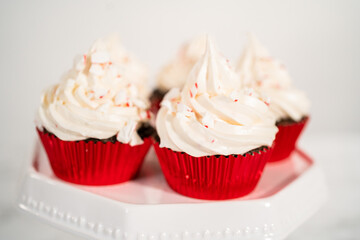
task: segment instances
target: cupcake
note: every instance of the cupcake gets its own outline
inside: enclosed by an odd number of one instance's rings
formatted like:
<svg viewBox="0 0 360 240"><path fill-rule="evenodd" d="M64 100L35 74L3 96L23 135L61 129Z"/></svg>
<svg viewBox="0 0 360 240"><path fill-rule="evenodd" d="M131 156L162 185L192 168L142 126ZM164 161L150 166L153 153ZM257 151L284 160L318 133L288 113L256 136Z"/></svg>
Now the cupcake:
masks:
<svg viewBox="0 0 360 240"><path fill-rule="evenodd" d="M63 180L74 183L88 185L103 185L119 183L129 180L137 173L148 150L151 145L150 137L152 130L149 124L150 115L147 109L149 105L146 95L149 91L143 86L145 69L129 54L125 52L116 38L110 37L96 41L87 53L80 57L76 58L73 68L65 74L60 83L52 86L43 93L37 119L37 130L48 157L51 166L55 175Z"/></svg>
<svg viewBox="0 0 360 240"><path fill-rule="evenodd" d="M169 91L162 102L156 121L156 126L159 139L153 143L164 175L170 187L177 192L186 196L203 199L227 199L236 198L247 194L254 189L259 180L266 162L271 156L271 147L277 131L275 124L275 119L268 106L263 100L245 91L235 72L230 66L228 61L216 51L211 41L207 40L206 51L194 67L189 75L182 91L176 88Z"/></svg>
<svg viewBox="0 0 360 240"><path fill-rule="evenodd" d="M288 158L291 153L294 149L298 138L309 118L309 100L303 92L293 87L291 79L283 64L272 58L268 52L253 35L251 35L247 46L237 65L237 70L240 75L242 83L247 86L253 88L261 94L264 98L268 99L270 109L276 118L276 124L279 130L274 141L274 148L271 161L278 161Z"/></svg>
<svg viewBox="0 0 360 240"><path fill-rule="evenodd" d="M191 41L184 44L182 46L179 50L177 56L169 63L162 68L158 75L157 80L157 88L153 92L150 99L152 107L152 111L156 113L160 107L160 103L166 93L172 88L182 88L184 85L187 77L194 65L201 57L204 52L206 44L206 35L200 35Z"/></svg>

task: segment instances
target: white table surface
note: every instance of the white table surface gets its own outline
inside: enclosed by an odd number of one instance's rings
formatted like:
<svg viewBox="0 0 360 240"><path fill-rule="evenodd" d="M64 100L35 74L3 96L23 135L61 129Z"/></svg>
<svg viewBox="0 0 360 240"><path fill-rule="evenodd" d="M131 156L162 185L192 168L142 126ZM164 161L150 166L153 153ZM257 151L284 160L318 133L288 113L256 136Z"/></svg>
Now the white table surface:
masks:
<svg viewBox="0 0 360 240"><path fill-rule="evenodd" d="M288 240L312 239L321 240L344 239L349 240L354 239L360 239L360 152L360 134L323 134L311 135L307 132L302 138L299 145L311 156L320 163L326 175L329 192L329 198L326 204L315 215L288 237ZM30 143L21 151L15 146L7 146L7 151L1 150L0 173L0 186L2 193L0 196L0 239L12 240L13 239L50 239L54 240L63 239L71 240L80 239L65 232L58 230L39 221L35 218L24 214L18 211L15 207L15 200L17 192L17 182L24 162L31 151L32 144Z"/></svg>

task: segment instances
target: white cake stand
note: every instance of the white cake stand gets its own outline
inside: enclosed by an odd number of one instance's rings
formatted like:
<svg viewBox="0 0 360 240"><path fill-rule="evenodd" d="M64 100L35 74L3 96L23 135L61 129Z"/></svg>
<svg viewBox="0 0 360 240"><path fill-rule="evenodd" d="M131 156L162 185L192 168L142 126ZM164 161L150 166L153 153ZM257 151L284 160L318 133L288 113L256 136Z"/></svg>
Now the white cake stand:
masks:
<svg viewBox="0 0 360 240"><path fill-rule="evenodd" d="M53 174L48 164L47 158L41 146L38 143L32 163L22 181L21 190L18 201L18 205L23 211L36 216L57 227L82 236L88 239L151 240L245 239L257 240L262 239L283 239L314 213L326 199L326 189L322 172L314 161L299 150L295 151L289 159L280 163L269 163L266 167L260 182L254 191L245 197L226 201L208 201L189 198L178 194L169 188L164 179L152 149L148 155L139 177L132 181L117 185L102 187L92 187L70 184L56 178Z"/></svg>

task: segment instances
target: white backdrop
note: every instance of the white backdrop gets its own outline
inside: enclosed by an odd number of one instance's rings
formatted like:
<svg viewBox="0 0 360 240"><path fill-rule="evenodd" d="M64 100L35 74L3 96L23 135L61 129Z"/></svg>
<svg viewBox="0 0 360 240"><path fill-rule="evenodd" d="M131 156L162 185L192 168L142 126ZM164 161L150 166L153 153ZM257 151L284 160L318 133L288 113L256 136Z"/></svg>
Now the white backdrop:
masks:
<svg viewBox="0 0 360 240"><path fill-rule="evenodd" d="M74 56L87 50L94 40L116 31L122 36L124 45L150 66L153 76L161 66L172 57L181 43L200 33L208 33L216 38L220 50L232 60L236 60L242 50L247 32L253 31L273 55L284 62L293 78L296 86L306 92L312 101L311 122L300 144L322 165L327 176L330 195L328 204L309 222L297 230L290 239L353 239L360 235L359 229L360 217L358 182L360 178L357 170L360 165L358 160L360 137L360 1L305 0L301 1L256 1L196 1L192 0L172 1L158 0L148 1L80 0L42 1L15 0L7 2L0 0L0 189L4 194L0 194L0 239L46 239L76 239L38 223L14 211L12 207L16 194L16 181L20 172L20 166L29 156L35 137L34 116L40 100L40 93L45 87L58 81L62 73L71 66Z"/></svg>
<svg viewBox="0 0 360 240"><path fill-rule="evenodd" d="M358 92L360 88L360 28L359 1L193 1L90 1L86 0L76 1L71 0L55 1L24 1L1 2L0 15L1 40L0 49L0 76L1 81L0 108L2 112L0 120L3 147L5 143L18 141L19 137L29 141L34 135L33 117L39 102L39 97L43 88L58 81L61 74L71 66L74 56L87 50L94 40L113 32L120 33L124 45L150 66L152 73L156 73L160 66L172 57L182 42L200 33L206 32L216 38L221 51L231 59L236 60L240 54L246 39L246 32L254 31L274 56L282 60L290 71L296 86L306 91L312 102L312 120L307 132L340 131L360 131L360 96Z"/></svg>

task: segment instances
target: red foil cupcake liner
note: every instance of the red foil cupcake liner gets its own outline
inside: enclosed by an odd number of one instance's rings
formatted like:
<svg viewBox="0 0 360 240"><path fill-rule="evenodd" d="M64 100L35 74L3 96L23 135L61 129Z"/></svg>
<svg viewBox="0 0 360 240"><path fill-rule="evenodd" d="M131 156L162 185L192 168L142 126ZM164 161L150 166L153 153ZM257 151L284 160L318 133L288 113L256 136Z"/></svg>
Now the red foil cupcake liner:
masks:
<svg viewBox="0 0 360 240"><path fill-rule="evenodd" d="M286 125L277 125L277 126L279 130L277 134L276 135L273 145L273 152L271 158L268 162L274 162L284 160L288 158L293 151L295 149L297 140L299 137L309 119L307 116L306 118L301 121L297 123Z"/></svg>
<svg viewBox="0 0 360 240"><path fill-rule="evenodd" d="M167 148L160 148L156 141L154 145L163 173L170 187L175 191L185 196L202 199L213 200L220 200L236 198L250 193L256 186L262 174L264 167L272 152L271 148L266 149L257 153L242 155L218 156L194 157L182 152L175 152Z"/></svg>
<svg viewBox="0 0 360 240"><path fill-rule="evenodd" d="M97 142L91 141L64 141L51 134L45 133L37 129L39 136L46 151L50 164L55 175L62 180L73 183L85 185L106 185L115 184L127 181L134 177L141 166L144 158L151 144L150 138L144 139L144 143L136 146L132 146L118 142L114 143L110 142L103 143L99 141Z"/></svg>

